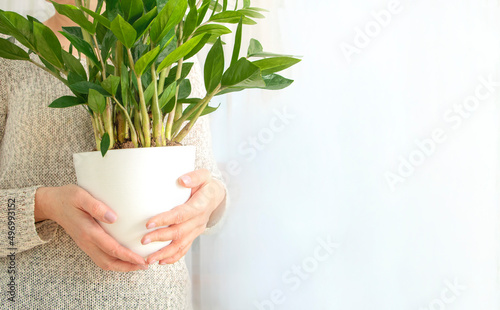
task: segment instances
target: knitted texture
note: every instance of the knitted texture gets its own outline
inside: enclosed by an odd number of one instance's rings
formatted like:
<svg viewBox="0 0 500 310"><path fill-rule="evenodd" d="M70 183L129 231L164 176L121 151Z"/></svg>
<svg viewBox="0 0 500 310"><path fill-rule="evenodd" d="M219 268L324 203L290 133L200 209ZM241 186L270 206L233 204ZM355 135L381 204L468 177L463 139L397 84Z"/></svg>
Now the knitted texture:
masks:
<svg viewBox="0 0 500 310"><path fill-rule="evenodd" d="M102 270L83 252L58 224L49 220L34 224L34 200L36 189L41 186L61 186L67 184L77 184L72 158L72 153L92 151L96 146L89 114L80 106L62 109L47 108L49 104L58 97L71 94L64 84L46 72L27 62L0 60L0 297L3 309L191 309L191 284L184 258L174 264L162 266L156 264L150 266L148 270L123 273ZM223 181L212 154L209 120L202 116L182 144L197 146L196 169L205 168L212 172L212 176ZM190 76L193 87L193 96L203 96L203 88L200 70L195 64ZM15 274L15 303L7 299L12 296L8 285ZM207 226L214 226L220 219L216 219Z"/></svg>

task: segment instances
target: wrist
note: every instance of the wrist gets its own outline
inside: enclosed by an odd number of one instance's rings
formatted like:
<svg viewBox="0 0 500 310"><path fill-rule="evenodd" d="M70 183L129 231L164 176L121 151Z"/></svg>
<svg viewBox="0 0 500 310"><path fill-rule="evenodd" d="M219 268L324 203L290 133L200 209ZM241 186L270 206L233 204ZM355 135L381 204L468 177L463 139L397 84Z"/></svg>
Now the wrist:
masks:
<svg viewBox="0 0 500 310"><path fill-rule="evenodd" d="M39 222L45 220L50 219L48 210L47 209L48 204L47 203L47 195L50 189L51 188L45 187L41 187L36 190L35 194L35 198L34 213L35 222Z"/></svg>

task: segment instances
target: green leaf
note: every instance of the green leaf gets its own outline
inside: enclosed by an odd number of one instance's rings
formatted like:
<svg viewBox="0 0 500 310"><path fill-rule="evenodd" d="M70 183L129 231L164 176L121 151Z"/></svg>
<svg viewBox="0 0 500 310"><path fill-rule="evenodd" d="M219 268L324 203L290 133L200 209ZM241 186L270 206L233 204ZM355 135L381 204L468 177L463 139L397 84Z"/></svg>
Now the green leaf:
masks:
<svg viewBox="0 0 500 310"><path fill-rule="evenodd" d="M302 60L290 57L275 57L271 58L268 58L252 62L260 68L263 76L278 72L286 69L296 64Z"/></svg>
<svg viewBox="0 0 500 310"><path fill-rule="evenodd" d="M200 27L195 31L193 35L195 36L207 33L213 35L220 36L231 33L232 31L228 28L222 25L216 24L208 24Z"/></svg>
<svg viewBox="0 0 500 310"><path fill-rule="evenodd" d="M211 37L209 34L205 34L198 44L186 55L184 56L184 60L187 60L196 55L208 42ZM215 41L214 42L215 44Z"/></svg>
<svg viewBox="0 0 500 310"><path fill-rule="evenodd" d="M246 8L250 7L251 3L251 1L249 0L244 0L243 3L243 7Z"/></svg>
<svg viewBox="0 0 500 310"><path fill-rule="evenodd" d="M150 51L145 54L136 62L135 67L135 71L137 75L141 76L145 70L151 66L153 64L160 52L160 46L157 46L156 48Z"/></svg>
<svg viewBox="0 0 500 310"><path fill-rule="evenodd" d="M197 25L197 20L198 15L197 12L196 7L191 7L189 12L186 18L184 26L184 34L183 39L185 40L192 34L195 29Z"/></svg>
<svg viewBox="0 0 500 310"><path fill-rule="evenodd" d="M86 80L87 79L87 75L85 70L83 66L79 60L75 58L72 54L70 54L64 50L61 50L62 54L62 57L65 64L68 69L68 71L73 72L77 74Z"/></svg>
<svg viewBox="0 0 500 310"><path fill-rule="evenodd" d="M242 26L243 18L241 18L239 23L237 29L235 37L235 42L232 56L231 65L235 64L239 58L240 51L241 47L242 35Z"/></svg>
<svg viewBox="0 0 500 310"><path fill-rule="evenodd" d="M219 4L219 0L211 0L210 3L210 9L213 10L214 14L216 12L221 12L223 7Z"/></svg>
<svg viewBox="0 0 500 310"><path fill-rule="evenodd" d="M62 50L60 43L56 36L51 29L44 25L36 22L33 25L33 32L35 39L35 44L36 48L40 55L53 65L58 68L63 68L63 62L61 50Z"/></svg>
<svg viewBox="0 0 500 310"><path fill-rule="evenodd" d="M83 40L83 35L82 31L80 27L62 27L62 30L65 32L70 34Z"/></svg>
<svg viewBox="0 0 500 310"><path fill-rule="evenodd" d="M93 91L99 92L102 96L106 95L109 96L109 93L101 86L97 84L87 81L83 81L72 84L69 85L70 89L77 92L81 94L90 94L91 89Z"/></svg>
<svg viewBox="0 0 500 310"><path fill-rule="evenodd" d="M245 16L252 18L257 18L262 19L266 17L262 14L253 10L247 9L242 9L237 11L241 13Z"/></svg>
<svg viewBox="0 0 500 310"><path fill-rule="evenodd" d="M87 79L72 71L71 70L68 74L68 83L69 85L79 83L77 82L82 82L87 81Z"/></svg>
<svg viewBox="0 0 500 310"><path fill-rule="evenodd" d="M279 90L285 88L289 86L293 83L293 80L287 79L282 76L275 74L271 74L269 75L263 76L263 79L266 85L263 89L270 90Z"/></svg>
<svg viewBox="0 0 500 310"><path fill-rule="evenodd" d="M220 103L219 106L215 107L211 107L207 105L203 111L202 112L200 116L200 117L206 115L207 115L216 111L220 106ZM191 116L186 119L190 121L193 120L195 116L195 114L192 114Z"/></svg>
<svg viewBox="0 0 500 310"><path fill-rule="evenodd" d="M72 5L64 4L60 4L56 2L51 1L55 8L58 13L67 17L87 31L91 34L95 34L96 29L94 24L89 21L85 16L83 12L76 7Z"/></svg>
<svg viewBox="0 0 500 310"><path fill-rule="evenodd" d="M137 37L137 33L135 29L126 21L119 15L111 22L111 29L117 38L125 47L129 49L133 46L135 42Z"/></svg>
<svg viewBox="0 0 500 310"><path fill-rule="evenodd" d="M88 57L94 64L96 66L101 69L102 69L102 67L94 52L94 51L90 44L83 40L73 35L66 32L61 33L65 36L78 51Z"/></svg>
<svg viewBox="0 0 500 310"><path fill-rule="evenodd" d="M263 48L261 44L258 40L252 38L250 41L249 47L248 50L247 57L252 57L252 55L263 52Z"/></svg>
<svg viewBox="0 0 500 310"><path fill-rule="evenodd" d="M117 39L114 35L112 31L108 29L103 37L100 42L101 55L102 59L108 59L109 56L112 51L113 47L116 45Z"/></svg>
<svg viewBox="0 0 500 310"><path fill-rule="evenodd" d="M240 19L243 19L243 24L250 25L254 25L257 23L256 22L249 18L245 16L240 12L236 11L228 11L216 14L210 18L210 22L211 21L219 23L231 23L236 24L240 22Z"/></svg>
<svg viewBox="0 0 500 310"><path fill-rule="evenodd" d="M120 84L120 77L112 75L109 75L101 84L102 88L112 95L115 96L118 88Z"/></svg>
<svg viewBox="0 0 500 310"><path fill-rule="evenodd" d="M103 158L109 149L110 145L110 138L108 133L105 133L102 137L101 141L100 146L102 156Z"/></svg>
<svg viewBox="0 0 500 310"><path fill-rule="evenodd" d="M10 35L14 37L23 45L27 47L32 50L36 50L35 45L35 40L33 34L32 28L32 24L25 18L18 14L14 12L6 12L2 11L0 14L0 23L2 32L6 34Z"/></svg>
<svg viewBox="0 0 500 310"><path fill-rule="evenodd" d="M185 79L180 82L179 86L178 99L183 99L188 98L191 93L192 89L192 87L190 81L187 79Z"/></svg>
<svg viewBox="0 0 500 310"><path fill-rule="evenodd" d="M268 12L270 11L262 8L256 7L248 7L244 9L246 9L260 12Z"/></svg>
<svg viewBox="0 0 500 310"><path fill-rule="evenodd" d="M30 58L28 53L26 52L21 48L16 45L5 39L0 39L0 57L15 60L29 60Z"/></svg>
<svg viewBox="0 0 500 310"><path fill-rule="evenodd" d="M148 11L152 10L156 5L157 5L156 0L143 0L145 10Z"/></svg>
<svg viewBox="0 0 500 310"><path fill-rule="evenodd" d="M138 37L142 37L147 30L148 30L151 25L153 20L154 20L158 13L156 7L154 7L154 8L140 18L136 21L133 24L134 29L137 31Z"/></svg>
<svg viewBox="0 0 500 310"><path fill-rule="evenodd" d="M252 85L252 87L265 86L265 84L261 77L259 81L259 78L261 75L259 67L255 65L246 59L242 58L237 62L228 68L224 74L222 80L222 86L225 87L231 86L240 87L247 87L248 85Z"/></svg>
<svg viewBox="0 0 500 310"><path fill-rule="evenodd" d="M167 78L165 80L165 85L169 85L172 83L177 81L177 83L178 83L187 77L187 76L191 70L194 64L195 63L188 62L184 63L183 62L181 73L179 79L176 79L177 70L178 66L176 66L172 67Z"/></svg>
<svg viewBox="0 0 500 310"><path fill-rule="evenodd" d="M170 109L170 111L165 110L165 112L163 109L166 105L175 95L177 83L173 82L175 83L171 83L163 92L159 99L159 106L163 113L168 113L172 111L173 107L173 105L172 104L172 109Z"/></svg>
<svg viewBox="0 0 500 310"><path fill-rule="evenodd" d="M105 27L109 29L110 29L111 25L111 21L106 18L106 17L95 12L82 6L81 9L82 10L94 18L94 21L96 21L101 24Z"/></svg>
<svg viewBox="0 0 500 310"><path fill-rule="evenodd" d="M203 3L201 7L199 8L198 13L198 17L197 26L199 26L203 21L209 8L210 4L210 0L203 0Z"/></svg>
<svg viewBox="0 0 500 310"><path fill-rule="evenodd" d="M212 47L207 56L204 69L204 76L205 86L208 93L212 93L219 84L220 84L224 70L224 53L221 40L220 37Z"/></svg>
<svg viewBox="0 0 500 310"><path fill-rule="evenodd" d="M124 107L127 107L128 103L129 80L129 74L127 66L123 62L121 65L121 77L120 75L121 81L121 90L122 100Z"/></svg>
<svg viewBox="0 0 500 310"><path fill-rule="evenodd" d="M150 29L150 37L153 43L157 43L175 26L181 22L187 9L188 5L187 0L169 0L163 8L158 14L156 18L153 22ZM159 10L161 5L158 5Z"/></svg>
<svg viewBox="0 0 500 310"><path fill-rule="evenodd" d="M99 92L93 89L89 89L88 104L92 111L98 114L99 114L103 113L106 107L106 100L104 96Z"/></svg>
<svg viewBox="0 0 500 310"><path fill-rule="evenodd" d="M197 47L198 43L203 39L204 35L200 35L193 38L189 40L179 47L172 52L162 61L157 70L159 72L176 62L187 55L192 50L196 47Z"/></svg>
<svg viewBox="0 0 500 310"><path fill-rule="evenodd" d="M132 23L142 16L144 9L143 2L140 0L121 0L121 4L125 19L129 22Z"/></svg>
<svg viewBox="0 0 500 310"><path fill-rule="evenodd" d="M51 108L64 108L85 104L85 102L82 98L70 96L64 96L59 98L52 102L49 106Z"/></svg>

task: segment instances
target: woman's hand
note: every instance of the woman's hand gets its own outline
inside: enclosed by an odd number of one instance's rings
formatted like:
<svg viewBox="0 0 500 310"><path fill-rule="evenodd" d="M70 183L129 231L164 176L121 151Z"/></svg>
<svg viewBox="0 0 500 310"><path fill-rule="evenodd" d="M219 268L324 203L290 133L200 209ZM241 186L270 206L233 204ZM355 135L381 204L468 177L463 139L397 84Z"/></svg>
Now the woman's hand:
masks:
<svg viewBox="0 0 500 310"><path fill-rule="evenodd" d="M117 220L116 214L107 206L103 203L97 200L81 187L74 185L68 185L60 187L42 187L37 189L35 196L35 221L39 221L47 219L53 220L63 227L68 234L85 253L101 268L105 270L118 271L125 272L148 268L144 259L130 250L122 246L113 238L102 229L102 228L94 219L110 224Z"/></svg>
<svg viewBox="0 0 500 310"><path fill-rule="evenodd" d="M142 240L143 244L158 241L166 241L173 240L170 244L162 249L152 254L147 258L147 262L151 264L158 261L161 264L171 264L176 262L186 254L192 243L199 235L203 233L212 215L225 197L225 190L221 182L212 178L210 172L205 169L201 169L189 173L179 178L179 184L192 190L191 196L187 202L178 206L171 210L158 215L150 219L145 226L149 229L162 226L166 227L157 229L145 235Z"/></svg>

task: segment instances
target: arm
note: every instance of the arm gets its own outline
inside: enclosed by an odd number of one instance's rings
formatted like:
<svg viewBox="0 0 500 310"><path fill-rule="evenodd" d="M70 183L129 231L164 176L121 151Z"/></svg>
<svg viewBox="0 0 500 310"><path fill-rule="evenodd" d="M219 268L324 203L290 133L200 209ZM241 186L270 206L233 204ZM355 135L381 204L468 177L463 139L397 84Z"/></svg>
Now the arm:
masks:
<svg viewBox="0 0 500 310"><path fill-rule="evenodd" d="M35 194L40 185L30 186L30 187L7 189L0 189L0 258L10 254L10 248L15 248L18 253L32 248L50 241L54 235L58 225L49 221L35 224L34 216ZM8 146L2 137L4 137L7 120L9 92L7 83L8 79L8 73L12 71L11 65L13 61L7 61L0 58L0 152Z"/></svg>

